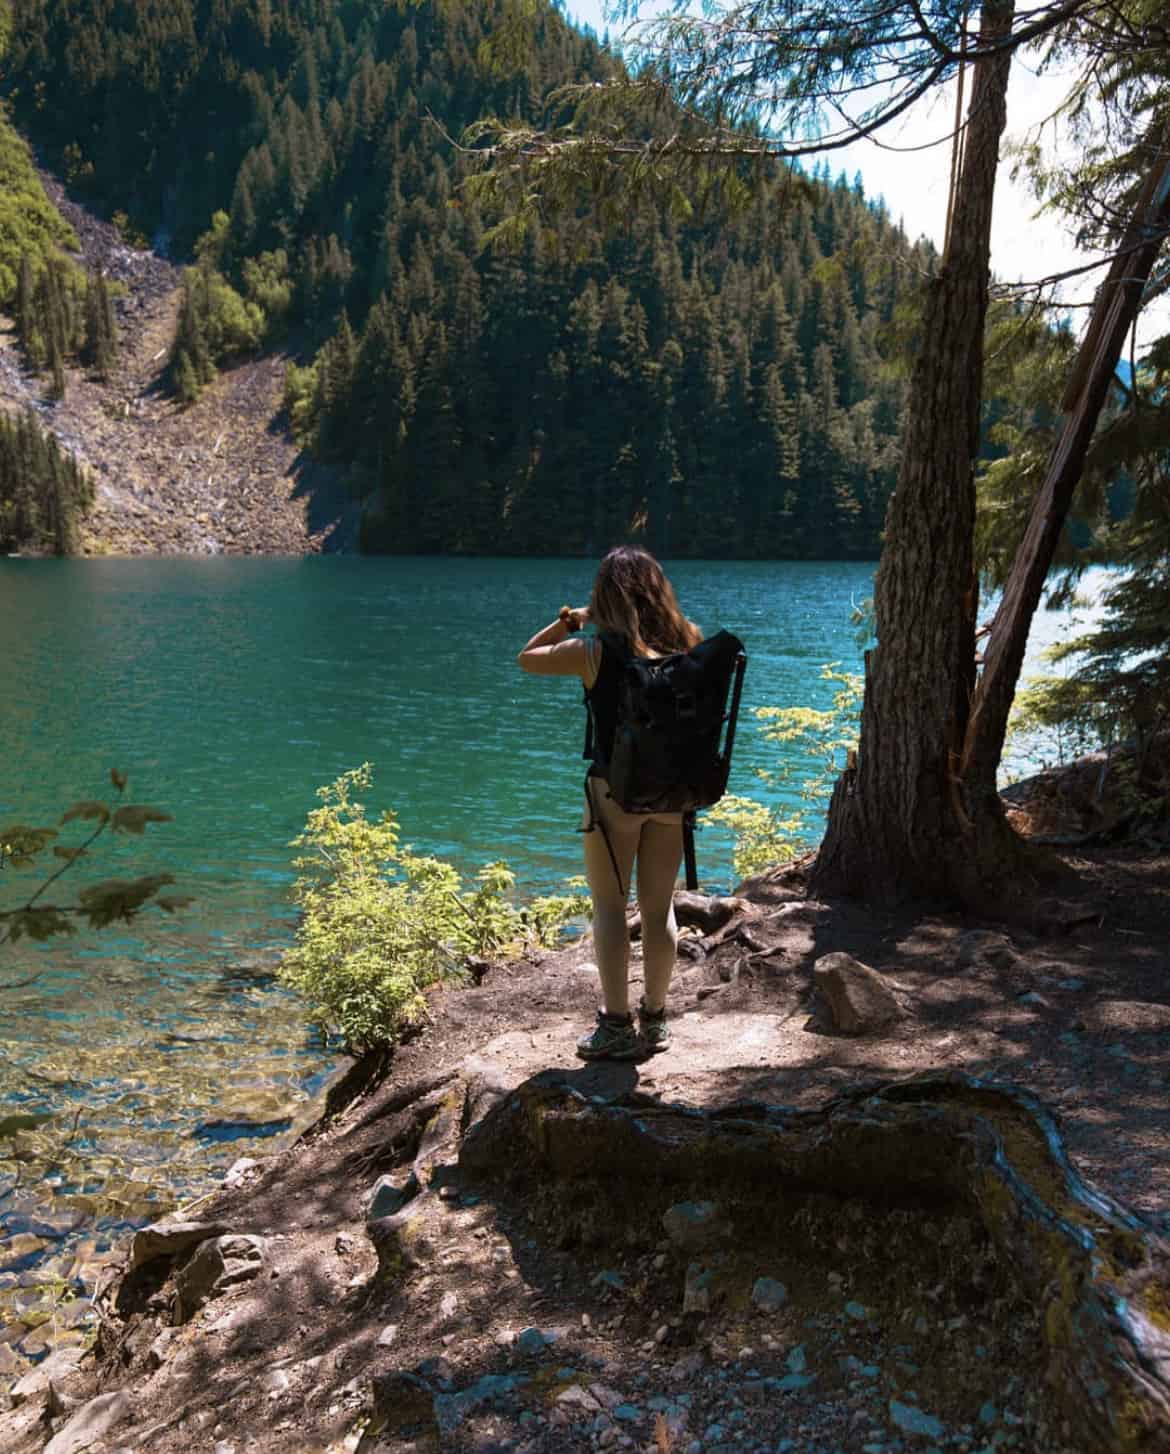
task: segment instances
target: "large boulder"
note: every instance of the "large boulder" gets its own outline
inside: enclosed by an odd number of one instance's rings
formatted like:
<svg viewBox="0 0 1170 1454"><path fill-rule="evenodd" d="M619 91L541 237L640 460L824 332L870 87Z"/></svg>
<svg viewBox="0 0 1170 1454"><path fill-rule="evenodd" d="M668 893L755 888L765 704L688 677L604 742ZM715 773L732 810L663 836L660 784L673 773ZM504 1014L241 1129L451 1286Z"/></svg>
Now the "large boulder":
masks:
<svg viewBox="0 0 1170 1454"><path fill-rule="evenodd" d="M267 1246L266 1239L256 1236L236 1233L215 1237L201 1242L194 1254L176 1273L177 1298L174 1321L177 1326L188 1322L205 1303L219 1296L229 1288L257 1276L264 1264Z"/></svg>
<svg viewBox="0 0 1170 1454"><path fill-rule="evenodd" d="M845 953L836 952L821 956L815 963L813 971L814 986L833 1029L848 1035L862 1035L886 1029L903 1017L904 1010L892 986L880 973Z"/></svg>

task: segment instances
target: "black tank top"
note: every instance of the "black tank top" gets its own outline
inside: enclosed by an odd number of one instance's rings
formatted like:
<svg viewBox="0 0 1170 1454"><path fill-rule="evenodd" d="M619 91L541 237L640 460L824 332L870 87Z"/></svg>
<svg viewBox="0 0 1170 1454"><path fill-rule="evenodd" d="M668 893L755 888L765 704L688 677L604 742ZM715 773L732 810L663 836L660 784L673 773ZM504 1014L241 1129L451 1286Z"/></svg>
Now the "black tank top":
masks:
<svg viewBox="0 0 1170 1454"><path fill-rule="evenodd" d="M615 651L605 640L601 638L601 659L597 677L592 687L585 687L584 701L588 715L583 756L593 762L597 771L603 773L611 758L617 718L618 700L622 663Z"/></svg>

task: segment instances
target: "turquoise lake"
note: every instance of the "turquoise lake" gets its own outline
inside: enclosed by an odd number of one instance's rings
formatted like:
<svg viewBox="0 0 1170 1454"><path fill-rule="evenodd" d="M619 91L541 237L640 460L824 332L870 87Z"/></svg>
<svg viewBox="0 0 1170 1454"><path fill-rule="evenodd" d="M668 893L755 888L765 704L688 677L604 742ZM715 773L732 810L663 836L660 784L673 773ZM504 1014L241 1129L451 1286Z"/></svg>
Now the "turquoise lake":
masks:
<svg viewBox="0 0 1170 1454"><path fill-rule="evenodd" d="M494 857L510 860L523 893L547 890L579 871L583 716L576 682L526 677L514 666L517 649L560 608L587 600L594 562L315 557L308 559L0 560L0 822L52 823L73 800L107 795L111 766L129 775L128 800L156 805L174 816L141 838L104 839L85 873L107 877L166 868L197 902L173 919L152 912L126 930L2 949L0 980L34 980L0 994L0 1111L44 1112L54 1119L0 1150L0 1230L19 1231L52 1214L72 1229L114 1229L207 1186L209 1174L291 1124L335 1061L272 978L274 959L292 935L290 848L320 785L368 759L376 766L369 806L397 812L405 841L469 870ZM850 563L686 563L669 567L685 611L708 633L724 625L745 639L749 660L731 790L796 800L797 783L766 789L752 769L776 766L776 750L763 742L751 708L766 704L828 705L833 690L818 674L829 660L857 670L862 653L851 609L871 593L873 565ZM700 880L713 889L731 885L730 842L717 828L698 836ZM19 1176L19 1157L51 1166L40 1184ZM12 904L22 885L10 871L0 878L0 903ZM85 874L65 877L70 899Z"/></svg>

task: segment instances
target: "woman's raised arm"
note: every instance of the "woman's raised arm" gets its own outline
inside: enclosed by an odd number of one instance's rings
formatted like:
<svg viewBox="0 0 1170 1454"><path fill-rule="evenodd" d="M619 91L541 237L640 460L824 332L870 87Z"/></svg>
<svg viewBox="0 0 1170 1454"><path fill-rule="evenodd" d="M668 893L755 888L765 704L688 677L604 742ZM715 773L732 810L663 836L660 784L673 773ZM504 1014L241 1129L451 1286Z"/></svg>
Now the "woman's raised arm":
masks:
<svg viewBox="0 0 1170 1454"><path fill-rule="evenodd" d="M532 637L518 655L517 662L521 669L532 674L585 676L588 662L587 642L584 638L574 635L570 628L574 621L578 627L589 620L589 610L585 608L563 610L560 616Z"/></svg>

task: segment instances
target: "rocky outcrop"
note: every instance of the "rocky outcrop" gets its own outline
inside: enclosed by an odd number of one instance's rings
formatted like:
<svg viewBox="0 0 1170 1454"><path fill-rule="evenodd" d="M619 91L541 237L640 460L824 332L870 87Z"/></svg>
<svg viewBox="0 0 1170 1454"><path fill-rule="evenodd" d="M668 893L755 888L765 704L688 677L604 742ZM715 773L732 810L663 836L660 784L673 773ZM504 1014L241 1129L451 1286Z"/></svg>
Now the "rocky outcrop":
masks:
<svg viewBox="0 0 1170 1454"><path fill-rule="evenodd" d="M179 1325L188 1322L202 1306L238 1284L255 1278L263 1268L267 1245L265 1239L245 1234L229 1233L201 1241L192 1256L178 1268L175 1279L176 1297L174 1324Z"/></svg>
<svg viewBox="0 0 1170 1454"><path fill-rule="evenodd" d="M44 1454L79 1454L85 1450L109 1446L101 1443L107 1434L128 1420L133 1413L133 1402L123 1390L100 1395L87 1402L71 1415L45 1446Z"/></svg>
<svg viewBox="0 0 1170 1454"><path fill-rule="evenodd" d="M196 1247L202 1242L231 1231L224 1223L204 1223L178 1220L151 1224L136 1232L131 1245L130 1271L158 1258L176 1258Z"/></svg>

